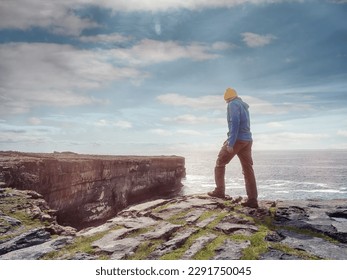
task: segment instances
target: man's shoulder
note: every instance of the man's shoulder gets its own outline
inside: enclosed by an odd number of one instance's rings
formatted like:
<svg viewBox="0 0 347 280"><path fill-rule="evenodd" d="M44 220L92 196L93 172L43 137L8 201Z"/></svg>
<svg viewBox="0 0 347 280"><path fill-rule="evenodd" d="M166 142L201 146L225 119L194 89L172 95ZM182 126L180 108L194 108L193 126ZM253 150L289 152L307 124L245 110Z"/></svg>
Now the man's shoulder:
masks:
<svg viewBox="0 0 347 280"><path fill-rule="evenodd" d="M239 97L234 99L228 104L234 108L243 108L248 109L249 107L249 105L240 98Z"/></svg>
<svg viewBox="0 0 347 280"><path fill-rule="evenodd" d="M237 98L236 98L232 100L228 103L228 106L233 107L240 107L241 105L241 103L239 99Z"/></svg>

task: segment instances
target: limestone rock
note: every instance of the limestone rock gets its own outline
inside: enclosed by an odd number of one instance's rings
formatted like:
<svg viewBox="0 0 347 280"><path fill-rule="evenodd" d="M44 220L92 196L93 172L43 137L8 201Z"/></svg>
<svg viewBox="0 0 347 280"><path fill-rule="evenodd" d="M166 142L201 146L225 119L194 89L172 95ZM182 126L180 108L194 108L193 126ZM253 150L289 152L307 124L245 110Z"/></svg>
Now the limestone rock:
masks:
<svg viewBox="0 0 347 280"><path fill-rule="evenodd" d="M86 253L82 252L79 252L77 253L68 259L71 260L95 260L97 259L96 256Z"/></svg>
<svg viewBox="0 0 347 280"><path fill-rule="evenodd" d="M260 256L260 259L263 260L302 260L302 258L298 257L297 256L285 253L279 250L274 249L270 248L269 251L268 251Z"/></svg>
<svg viewBox="0 0 347 280"><path fill-rule="evenodd" d="M248 241L243 241L239 242L230 240L226 240L220 247L216 249L216 255L212 258L215 260L237 260L241 258L242 256L242 250L250 246L250 242Z"/></svg>
<svg viewBox="0 0 347 280"><path fill-rule="evenodd" d="M215 220L217 216L218 215L214 215L210 216L210 217L203 220L196 224L197 227L204 228L209 224Z"/></svg>
<svg viewBox="0 0 347 280"><path fill-rule="evenodd" d="M10 240L0 244L0 255L6 254L6 253L24 248L29 247L46 242L50 237L50 234L42 228L36 228L32 230L31 230L20 235Z"/></svg>
<svg viewBox="0 0 347 280"><path fill-rule="evenodd" d="M258 227L256 226L248 220L233 216L233 215L226 216L214 229L222 231L228 234L239 232L246 232L253 233L258 231Z"/></svg>
<svg viewBox="0 0 347 280"><path fill-rule="evenodd" d="M330 200L326 201L322 200L316 201L310 200L308 201L284 201L278 202L275 218L277 224L299 228L312 230L317 232L325 234L343 243L347 243L347 220L346 216L347 208L346 200Z"/></svg>
<svg viewBox="0 0 347 280"><path fill-rule="evenodd" d="M133 231L132 229L126 229L122 228L124 229L120 229L112 231L100 239L92 243L92 247L97 247L99 250L107 252L112 253L116 250L117 250L117 246L119 245L119 239L126 236L127 235Z"/></svg>
<svg viewBox="0 0 347 280"><path fill-rule="evenodd" d="M234 233L237 231L242 230L250 232L257 232L258 230L258 228L257 227L252 225L234 224L225 223L221 223L214 228L216 229L224 232L227 234Z"/></svg>
<svg viewBox="0 0 347 280"><path fill-rule="evenodd" d="M183 254L182 259L192 259L192 257L205 247L207 244L214 240L217 236L214 234L207 234L207 235L199 237L199 238L195 240L195 241L189 249Z"/></svg>
<svg viewBox="0 0 347 280"><path fill-rule="evenodd" d="M167 240L174 232L178 230L181 226L172 224L165 222L161 222L163 223L158 224L152 231L145 233L139 236L144 240L153 239L157 239L161 238Z"/></svg>
<svg viewBox="0 0 347 280"><path fill-rule="evenodd" d="M110 259L115 260L120 260L128 256L130 256L134 253L137 248L141 243L142 242L138 240L133 238L124 238L126 239L118 240L119 241L115 242L115 246L112 254L110 258Z"/></svg>
<svg viewBox="0 0 347 280"><path fill-rule="evenodd" d="M20 226L22 224L21 221L15 218L5 215L1 213L0 214L0 234L4 234L11 230L14 227Z"/></svg>
<svg viewBox="0 0 347 280"><path fill-rule="evenodd" d="M57 238L40 244L11 251L3 255L0 255L0 260L36 260L44 256L45 254L58 250L66 245L70 242L72 238L70 237L59 237Z"/></svg>
<svg viewBox="0 0 347 280"><path fill-rule="evenodd" d="M193 224L196 223L201 216L206 210L204 209L197 209L195 210L190 212L184 217L185 221L189 224Z"/></svg>
<svg viewBox="0 0 347 280"><path fill-rule="evenodd" d="M280 234L285 237L281 242L293 248L305 251L320 258L325 259L339 260L343 260L347 259L347 245L343 244L336 245L336 244L327 241L321 238L301 234L286 230L280 230Z"/></svg>
<svg viewBox="0 0 347 280"><path fill-rule="evenodd" d="M198 230L194 228L190 228L181 232L180 232L171 239L164 243L162 245L149 255L148 259L157 259L162 256L169 253L183 245L189 237L198 231Z"/></svg>

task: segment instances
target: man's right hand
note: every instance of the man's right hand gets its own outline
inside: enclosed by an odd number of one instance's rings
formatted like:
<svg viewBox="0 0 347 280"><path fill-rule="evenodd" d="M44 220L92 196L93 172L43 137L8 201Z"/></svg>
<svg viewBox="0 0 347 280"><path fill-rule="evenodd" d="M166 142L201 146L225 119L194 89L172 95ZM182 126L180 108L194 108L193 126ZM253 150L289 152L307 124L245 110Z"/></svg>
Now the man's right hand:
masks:
<svg viewBox="0 0 347 280"><path fill-rule="evenodd" d="M233 153L234 152L233 147L231 147L227 145L227 150L229 153Z"/></svg>

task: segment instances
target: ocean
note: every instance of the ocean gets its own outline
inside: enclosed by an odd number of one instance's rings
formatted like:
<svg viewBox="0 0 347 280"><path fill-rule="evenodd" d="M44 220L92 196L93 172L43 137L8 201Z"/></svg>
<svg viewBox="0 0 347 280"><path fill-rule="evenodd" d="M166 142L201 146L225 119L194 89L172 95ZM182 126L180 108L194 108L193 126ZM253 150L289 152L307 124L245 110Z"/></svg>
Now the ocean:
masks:
<svg viewBox="0 0 347 280"><path fill-rule="evenodd" d="M347 199L347 150L300 150L295 151L253 151L254 168L257 181L258 191L258 197L260 200L329 199ZM186 177L182 182L184 184L183 191L184 194L190 194L205 193L214 189L214 167L218 152L211 152L193 153L185 155ZM227 166L226 171L226 194L234 197L241 196L246 197L243 176L239 160L236 156Z"/></svg>

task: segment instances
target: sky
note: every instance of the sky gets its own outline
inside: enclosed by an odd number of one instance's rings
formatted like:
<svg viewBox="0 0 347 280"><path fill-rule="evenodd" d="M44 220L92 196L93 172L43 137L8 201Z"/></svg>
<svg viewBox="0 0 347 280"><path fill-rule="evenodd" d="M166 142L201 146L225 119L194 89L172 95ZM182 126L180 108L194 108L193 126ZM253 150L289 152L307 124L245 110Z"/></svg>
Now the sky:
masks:
<svg viewBox="0 0 347 280"><path fill-rule="evenodd" d="M0 150L13 150L27 152L60 152L67 151L92 154L167 155L218 150L227 136L226 106L223 95L226 88L233 87L250 107L251 125L255 150L328 149L347 149L347 0L303 0L299 1L271 0L141 0L69 0L51 1L29 0L1 0L0 5Z"/></svg>

